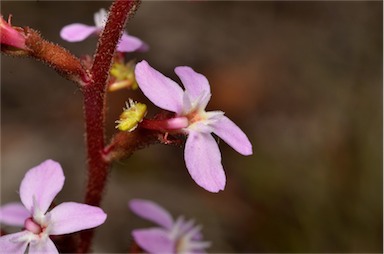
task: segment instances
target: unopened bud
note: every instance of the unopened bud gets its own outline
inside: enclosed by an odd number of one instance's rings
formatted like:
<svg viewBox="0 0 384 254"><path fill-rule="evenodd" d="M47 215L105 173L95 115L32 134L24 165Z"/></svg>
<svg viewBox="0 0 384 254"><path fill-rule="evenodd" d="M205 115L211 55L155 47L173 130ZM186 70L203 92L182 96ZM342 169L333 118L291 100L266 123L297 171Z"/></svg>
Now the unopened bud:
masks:
<svg viewBox="0 0 384 254"><path fill-rule="evenodd" d="M8 21L8 22L4 20L2 16L0 16L0 32L1 38L0 36L1 50L2 52L14 55L27 55L29 52L29 48L25 45L26 38L22 28L18 27L13 27L11 24L11 16L9 16Z"/></svg>

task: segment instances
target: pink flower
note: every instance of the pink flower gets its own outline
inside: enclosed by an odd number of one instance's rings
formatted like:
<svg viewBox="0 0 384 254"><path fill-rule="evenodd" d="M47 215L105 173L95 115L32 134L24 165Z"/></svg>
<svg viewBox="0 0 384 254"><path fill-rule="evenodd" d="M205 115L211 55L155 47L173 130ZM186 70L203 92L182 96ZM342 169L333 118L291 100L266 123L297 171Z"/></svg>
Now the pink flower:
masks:
<svg viewBox="0 0 384 254"><path fill-rule="evenodd" d="M143 218L151 221L162 227L158 227L145 229L139 229L133 230L132 234L137 244L143 249L149 253L205 253L204 249L209 247L211 243L202 241L201 226L194 226L193 220L186 221L183 217L179 217L175 222L171 217L170 213L155 203L147 200L135 199L129 202L130 209L139 216Z"/></svg>
<svg viewBox="0 0 384 254"><path fill-rule="evenodd" d="M56 161L48 160L29 170L25 176L21 183L19 192L22 203L10 203L0 207L0 222L6 224L14 226L23 226L24 230L17 233L6 235L0 237L0 253L19 253L24 254L29 245L29 253L59 253L53 242L49 237L51 235L59 235L71 233L82 230L96 227L102 224L106 219L106 215L100 208L83 204L71 202L66 202L59 205L47 212L53 200L63 186L65 178L61 166Z"/></svg>
<svg viewBox="0 0 384 254"><path fill-rule="evenodd" d="M89 26L84 24L78 23L71 24L63 27L60 33L61 38L67 41L72 42L77 42L82 41L94 34L96 35L102 32L105 26L108 15L107 11L104 9L100 9L100 11L94 14L94 18L95 26ZM117 47L117 51L122 52L132 52L137 50L144 51L148 49L147 45L137 37L131 36L124 32Z"/></svg>
<svg viewBox="0 0 384 254"><path fill-rule="evenodd" d="M145 60L136 65L135 73L138 84L143 93L156 105L161 108L175 113L175 117L164 121L151 121L144 119L141 127L162 130L168 132L182 132L188 135L186 142L184 155L188 171L196 183L205 189L212 192L217 192L224 189L226 180L225 174L221 162L221 154L217 143L211 133L215 133L217 135L238 152L243 155L252 155L252 146L247 137L239 127L224 115L223 111L212 111L206 112L205 109L211 97L210 86L206 77L201 74L195 72L192 68L185 66L175 67L175 73L179 76L185 88L184 92L179 85L150 66Z"/></svg>

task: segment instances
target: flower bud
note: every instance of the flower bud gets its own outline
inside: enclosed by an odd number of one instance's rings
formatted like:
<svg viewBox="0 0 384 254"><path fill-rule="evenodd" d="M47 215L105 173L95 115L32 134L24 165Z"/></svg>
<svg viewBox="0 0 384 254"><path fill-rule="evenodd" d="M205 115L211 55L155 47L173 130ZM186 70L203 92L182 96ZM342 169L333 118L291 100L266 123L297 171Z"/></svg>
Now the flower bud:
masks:
<svg viewBox="0 0 384 254"><path fill-rule="evenodd" d="M1 50L2 52L15 55L27 55L29 52L29 48L25 45L26 38L22 28L17 27L13 27L11 24L11 16L9 16L8 21L8 22L4 20L2 16L0 16L0 32L1 38L0 36Z"/></svg>

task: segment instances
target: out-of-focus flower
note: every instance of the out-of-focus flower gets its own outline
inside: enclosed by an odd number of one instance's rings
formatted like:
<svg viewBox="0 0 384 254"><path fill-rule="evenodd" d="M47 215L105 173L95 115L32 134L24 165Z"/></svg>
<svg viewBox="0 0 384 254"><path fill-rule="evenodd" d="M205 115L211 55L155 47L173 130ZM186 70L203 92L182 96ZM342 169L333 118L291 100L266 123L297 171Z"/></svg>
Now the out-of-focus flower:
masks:
<svg viewBox="0 0 384 254"><path fill-rule="evenodd" d="M61 38L67 41L72 42L77 42L82 41L92 35L96 35L101 33L105 26L108 15L107 11L105 9L101 9L94 14L94 20L95 26L91 26L79 23L75 23L65 26L61 29L60 34ZM138 38L130 35L124 31L124 32L117 47L117 51L122 52L144 51L148 49L148 45L142 41Z"/></svg>
<svg viewBox="0 0 384 254"><path fill-rule="evenodd" d="M25 43L26 38L21 28L11 26L11 16L9 16L8 21L8 22L4 20L2 16L0 16L0 42L2 50L6 53L8 53L8 51L12 51L14 53L20 52L20 54L26 54L29 50Z"/></svg>
<svg viewBox="0 0 384 254"><path fill-rule="evenodd" d="M175 72L181 80L185 88L185 91L175 82L162 74L150 66L145 60L136 65L135 73L136 79L140 88L146 96L156 105L161 108L175 113L175 117L161 121L152 121L145 118L141 125L144 128L160 130L168 132L182 132L188 135L185 147L184 155L188 171L197 184L209 191L213 192L217 192L224 189L226 180L225 174L221 162L221 154L217 143L211 133L216 134L234 149L242 155L252 155L252 146L248 138L238 126L225 116L223 111L212 111L206 112L205 109L211 97L210 86L206 77L201 74L195 72L192 68L185 66L176 67Z"/></svg>
<svg viewBox="0 0 384 254"><path fill-rule="evenodd" d="M152 201L139 199L134 199L129 202L129 206L132 211L139 216L152 222L159 225L160 227L133 230L132 234L136 242L141 248L150 253L205 253L205 249L209 247L210 243L202 240L201 227L200 225L194 225L194 220L186 220L182 217L178 217L175 222L169 212Z"/></svg>
<svg viewBox="0 0 384 254"><path fill-rule="evenodd" d="M29 253L59 253L53 242L49 237L51 235L59 235L71 233L82 230L96 227L102 224L106 219L106 214L98 207L72 202L66 202L59 205L47 212L53 200L63 186L65 178L61 166L56 161L48 160L29 170L25 176L21 183L19 192L22 203L10 203L0 207L0 222L6 224L14 226L22 226L24 230L17 233L5 235L0 237L0 253L25 253L28 247Z"/></svg>
<svg viewBox="0 0 384 254"><path fill-rule="evenodd" d="M134 61L130 61L126 63L124 61L124 57L120 52L114 59L114 61L110 70L110 80L108 86L108 91L113 92L124 88L129 89L136 90L138 87L135 77L134 73L135 65Z"/></svg>

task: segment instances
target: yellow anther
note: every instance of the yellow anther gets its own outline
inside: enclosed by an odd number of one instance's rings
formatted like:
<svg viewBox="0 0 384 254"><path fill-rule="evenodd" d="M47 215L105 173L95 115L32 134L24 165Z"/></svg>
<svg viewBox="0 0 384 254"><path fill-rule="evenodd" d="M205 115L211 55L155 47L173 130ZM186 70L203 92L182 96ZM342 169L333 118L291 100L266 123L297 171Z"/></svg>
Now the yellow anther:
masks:
<svg viewBox="0 0 384 254"><path fill-rule="evenodd" d="M129 88L133 90L137 89L138 85L135 78L134 71L135 65L133 61L127 62L129 63L124 64L124 62L119 61L115 61L112 66L110 73L113 79L111 83L108 88L109 91L114 91L119 90L123 88Z"/></svg>
<svg viewBox="0 0 384 254"><path fill-rule="evenodd" d="M126 131L130 132L134 130L137 126L139 122L141 122L146 114L147 110L147 106L145 104L141 103L134 102L131 98L127 104L126 102L126 107L120 116L120 119L116 121L117 125L116 128L120 130L121 131Z"/></svg>

